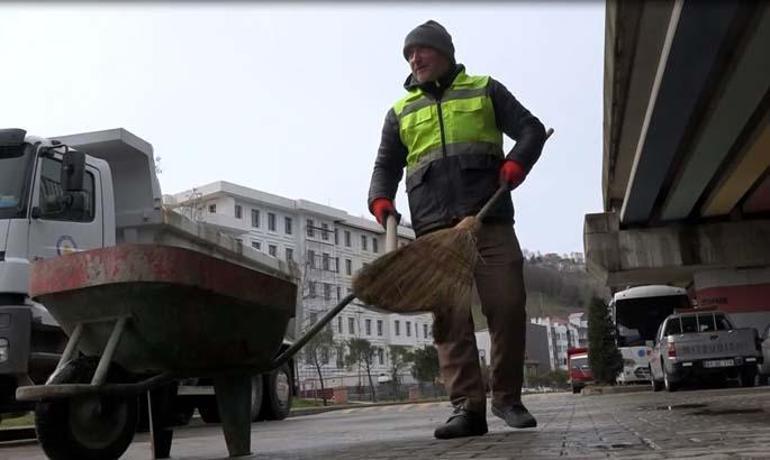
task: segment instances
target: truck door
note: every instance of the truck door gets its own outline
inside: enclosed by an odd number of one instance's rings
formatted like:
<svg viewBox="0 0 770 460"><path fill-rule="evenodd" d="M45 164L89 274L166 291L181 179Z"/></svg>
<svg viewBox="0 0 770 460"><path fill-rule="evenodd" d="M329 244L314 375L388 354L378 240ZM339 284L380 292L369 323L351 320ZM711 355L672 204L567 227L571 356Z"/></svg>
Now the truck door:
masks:
<svg viewBox="0 0 770 460"><path fill-rule="evenodd" d="M55 158L44 157L38 159L35 186L33 193L33 210L29 233L29 245L30 261L96 248L103 246L103 227L102 216L101 183L98 170L87 165L84 177L84 188L88 198L85 212L77 214L69 211L60 203L63 192L60 181L62 162Z"/></svg>

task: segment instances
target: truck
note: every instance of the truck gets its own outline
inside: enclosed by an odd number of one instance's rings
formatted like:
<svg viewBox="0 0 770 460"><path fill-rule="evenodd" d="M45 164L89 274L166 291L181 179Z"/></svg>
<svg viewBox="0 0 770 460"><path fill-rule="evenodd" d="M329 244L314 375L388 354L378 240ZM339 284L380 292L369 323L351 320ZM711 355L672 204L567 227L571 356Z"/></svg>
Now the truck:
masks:
<svg viewBox="0 0 770 460"><path fill-rule="evenodd" d="M649 366L649 361L656 332L665 318L679 308L689 308L690 302L687 292L684 288L664 285L643 285L629 288L616 292L610 301L609 306L615 329L616 344L623 358L623 367L616 378L617 382L622 384L635 383L650 383Z"/></svg>
<svg viewBox="0 0 770 460"><path fill-rule="evenodd" d="M194 222L164 205L156 170L152 144L122 128L49 138L28 135L24 129L0 129L0 415L30 411L34 404L15 400L16 387L44 383L54 371L68 338L44 306L32 300L28 293L30 267L33 262L81 251L124 244L160 244L190 249L248 267L258 264L281 273L291 272L298 276L298 271L283 261L255 250L201 222ZM292 397L296 392L296 365L290 360L286 365L266 375L256 376L253 382L252 418L281 419L288 414ZM182 382L164 404L181 423L186 422L196 407L206 422L217 422L219 418L213 389L210 381L194 379ZM83 175L76 179L64 179L73 173ZM288 336L282 350L292 345ZM83 184L73 190L66 184ZM290 337L293 320L287 329Z"/></svg>
<svg viewBox="0 0 770 460"><path fill-rule="evenodd" d="M567 350L569 377L569 381L573 394L577 394L589 383L593 382L593 378L588 359L588 349L584 347L574 347Z"/></svg>
<svg viewBox="0 0 770 460"><path fill-rule="evenodd" d="M669 315L659 327L650 359L650 370L653 391L660 391L663 387L668 391L675 391L683 384L689 381L710 381L722 384L729 378L738 378L744 387L754 386L757 374L757 366L762 360L757 331L753 328L736 329L726 313L716 310L707 310L689 309Z"/></svg>

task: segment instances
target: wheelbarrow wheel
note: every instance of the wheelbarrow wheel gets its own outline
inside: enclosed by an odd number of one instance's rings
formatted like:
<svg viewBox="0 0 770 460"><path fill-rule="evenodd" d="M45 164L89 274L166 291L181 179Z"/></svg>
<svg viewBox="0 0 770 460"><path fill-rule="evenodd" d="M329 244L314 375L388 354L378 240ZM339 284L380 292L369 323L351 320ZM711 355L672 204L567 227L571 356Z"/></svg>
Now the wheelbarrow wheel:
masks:
<svg viewBox="0 0 770 460"><path fill-rule="evenodd" d="M291 408L292 398L292 378L291 369L288 364L286 364L271 372L264 374L264 396L260 418L267 420L283 420L288 416Z"/></svg>
<svg viewBox="0 0 770 460"><path fill-rule="evenodd" d="M72 398L42 401L35 406L35 423L38 441L48 457L54 459L117 459L125 452L134 437L138 416L138 401L136 397L128 397L85 395ZM69 362L53 379L51 383L57 384L72 383L89 383L99 360L87 357ZM108 373L108 381L119 382L128 382L128 376L113 365Z"/></svg>

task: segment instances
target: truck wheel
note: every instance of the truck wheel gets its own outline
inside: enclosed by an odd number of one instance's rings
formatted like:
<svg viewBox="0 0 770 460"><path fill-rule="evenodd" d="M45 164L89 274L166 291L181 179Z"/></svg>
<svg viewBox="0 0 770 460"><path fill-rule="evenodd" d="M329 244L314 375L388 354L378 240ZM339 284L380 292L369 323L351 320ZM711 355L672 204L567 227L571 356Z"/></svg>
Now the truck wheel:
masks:
<svg viewBox="0 0 770 460"><path fill-rule="evenodd" d="M198 410L204 423L220 423L221 421L215 394L206 398L198 404ZM252 399L251 416L252 420L256 420L260 414L263 401L263 384L261 375L253 376L252 383Z"/></svg>
<svg viewBox="0 0 770 460"><path fill-rule="evenodd" d="M260 417L266 420L282 420L287 417L291 409L293 381L289 364L284 364L283 366L271 372L264 375L264 395Z"/></svg>
<svg viewBox="0 0 770 460"><path fill-rule="evenodd" d="M573 385L572 388L572 393L575 394L579 394L581 390L579 387Z"/></svg>
<svg viewBox="0 0 770 460"><path fill-rule="evenodd" d="M664 378L663 385L668 392L673 392L679 389L679 384L671 381L668 373L665 369L665 367L663 367L663 376Z"/></svg>
<svg viewBox="0 0 770 460"><path fill-rule="evenodd" d="M651 366L650 369L650 378L652 391L655 392L661 391L663 387L663 384L659 381L655 379L652 373Z"/></svg>
<svg viewBox="0 0 770 460"><path fill-rule="evenodd" d="M134 437L138 415L138 402L136 397L126 397L89 395L84 396L46 401L42 401L35 406L35 423L38 440L46 455L51 458L62 459L117 459L125 452ZM89 383L99 360L91 358L81 358L67 364L61 372L55 376L51 383ZM125 383L129 380L127 376L113 365L108 373L108 381Z"/></svg>
<svg viewBox="0 0 770 460"><path fill-rule="evenodd" d="M741 387L754 387L756 382L757 370L749 368L750 369L745 369L741 371L740 376Z"/></svg>

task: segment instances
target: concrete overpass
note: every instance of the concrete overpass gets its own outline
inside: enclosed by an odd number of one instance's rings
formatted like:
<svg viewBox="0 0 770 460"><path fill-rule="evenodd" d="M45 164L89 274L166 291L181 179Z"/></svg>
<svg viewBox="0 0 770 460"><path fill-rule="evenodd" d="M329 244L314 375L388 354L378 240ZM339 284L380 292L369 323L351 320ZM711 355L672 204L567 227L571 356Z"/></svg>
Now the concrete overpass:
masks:
<svg viewBox="0 0 770 460"><path fill-rule="evenodd" d="M674 283L697 288L699 274L728 270L728 278L740 270L766 270L770 263L770 7L767 2L708 1L640 2L629 0L608 0L606 10L604 108L604 141L602 185L604 212L586 215L583 232L588 267L613 287L650 283Z"/></svg>

